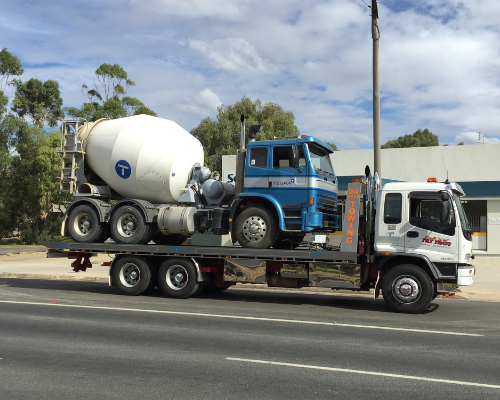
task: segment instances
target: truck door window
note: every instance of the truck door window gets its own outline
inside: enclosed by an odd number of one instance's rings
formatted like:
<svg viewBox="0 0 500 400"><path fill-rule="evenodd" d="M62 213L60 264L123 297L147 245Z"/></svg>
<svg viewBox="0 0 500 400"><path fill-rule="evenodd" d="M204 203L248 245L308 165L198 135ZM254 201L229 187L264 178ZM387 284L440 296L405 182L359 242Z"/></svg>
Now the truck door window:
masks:
<svg viewBox="0 0 500 400"><path fill-rule="evenodd" d="M285 146L283 147L277 147L273 148L273 168L290 168L290 156L291 146ZM303 149L300 145L298 148L299 154L299 167L305 167L305 158Z"/></svg>
<svg viewBox="0 0 500 400"><path fill-rule="evenodd" d="M455 235L455 221L453 217L451 222L441 223L440 220L442 206L441 205L442 200L440 193L428 192L412 192L410 195L410 210L409 223L414 226L424 229L450 236Z"/></svg>
<svg viewBox="0 0 500 400"><path fill-rule="evenodd" d="M389 224L397 224L401 223L402 219L402 197L401 193L389 193L385 195L384 214L384 223Z"/></svg>
<svg viewBox="0 0 500 400"><path fill-rule="evenodd" d="M267 148L263 147L261 148L252 148L250 152L250 166L255 167L262 168L266 168L267 164Z"/></svg>

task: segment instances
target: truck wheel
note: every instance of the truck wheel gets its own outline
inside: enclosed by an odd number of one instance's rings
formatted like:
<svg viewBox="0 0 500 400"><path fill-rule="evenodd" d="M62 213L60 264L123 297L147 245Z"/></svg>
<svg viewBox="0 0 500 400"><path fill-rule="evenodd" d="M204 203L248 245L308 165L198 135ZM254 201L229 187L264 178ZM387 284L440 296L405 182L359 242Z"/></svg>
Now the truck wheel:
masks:
<svg viewBox="0 0 500 400"><path fill-rule="evenodd" d="M114 284L119 291L127 295L135 296L148 293L153 291L156 285L156 268L150 267L145 259L141 257L127 256L126 257L122 257L114 263L112 274Z"/></svg>
<svg viewBox="0 0 500 400"><path fill-rule="evenodd" d="M270 248L275 242L277 234L276 224L273 216L270 211L264 208L260 209L255 207L249 207L241 212L236 221L235 228L237 241L239 242L242 247L251 248Z"/></svg>
<svg viewBox="0 0 500 400"><path fill-rule="evenodd" d="M187 298L196 295L201 284L197 282L197 272L195 266L190 261L181 259L170 259L163 262L160 268L158 276L158 285L164 294L169 297L178 298Z"/></svg>
<svg viewBox="0 0 500 400"><path fill-rule="evenodd" d="M111 219L111 236L116 243L123 244L145 244L150 238L150 230L152 226L146 223L141 211L135 207L131 206L122 206L114 213Z"/></svg>
<svg viewBox="0 0 500 400"><path fill-rule="evenodd" d="M394 267L383 277L382 286L382 290L384 299L389 308L393 311L416 314L422 312L430 305L434 291L433 284L426 272L417 266L409 264L405 264Z"/></svg>
<svg viewBox="0 0 500 400"><path fill-rule="evenodd" d="M160 232L159 232L157 233L156 233L152 240L158 245L172 245L176 246L181 245L186 241L187 237L181 234L175 234L165 235Z"/></svg>
<svg viewBox="0 0 500 400"><path fill-rule="evenodd" d="M73 241L86 243L99 242L104 234L105 226L106 224L101 222L98 213L95 208L87 204L83 204L76 207L72 210L68 218L68 231L69 235Z"/></svg>

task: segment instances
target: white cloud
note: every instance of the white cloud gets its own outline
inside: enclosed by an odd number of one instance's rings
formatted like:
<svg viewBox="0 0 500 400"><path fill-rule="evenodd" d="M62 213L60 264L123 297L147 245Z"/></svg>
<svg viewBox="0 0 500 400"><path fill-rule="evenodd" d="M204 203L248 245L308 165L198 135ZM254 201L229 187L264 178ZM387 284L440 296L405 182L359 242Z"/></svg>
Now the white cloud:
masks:
<svg viewBox="0 0 500 400"><path fill-rule="evenodd" d="M146 7L153 9L157 12L161 13L178 15L185 17L214 17L228 19L237 19L241 14L240 8L244 3L244 1L234 2L229 2L225 0L150 0L146 1L138 0L131 0L131 4L141 8Z"/></svg>
<svg viewBox="0 0 500 400"><path fill-rule="evenodd" d="M206 88L200 92L196 97L186 98L186 102L178 105L178 109L184 112L205 115L214 113L217 109L222 103L217 95L210 90L211 89Z"/></svg>
<svg viewBox="0 0 500 400"><path fill-rule="evenodd" d="M462 143L462 142L467 145L474 144L500 144L500 138L496 137L486 137L479 132L464 132L459 134L458 134L454 140L455 144Z"/></svg>
<svg viewBox="0 0 500 400"><path fill-rule="evenodd" d="M188 130L197 126L201 118L216 116L216 107L222 102L228 106L245 96L265 102L271 101L294 113L299 131L336 143L342 149L372 147L372 46L369 10L362 1L342 0L245 0L234 2L223 0L160 0L123 2L119 0L76 2L37 2L19 0L2 9L0 28L0 48L5 47L20 58L25 69L22 79L36 78L59 80L65 106L80 106L83 101L80 90L82 83L92 84L93 73L101 63L119 63L137 84L129 92L163 117L175 120ZM481 131L489 142L496 143L500 134L500 36L497 19L500 12L500 1L423 0L418 2L386 0L380 3L380 69L382 104L382 142L426 127L439 136L440 144L474 140L474 132Z"/></svg>
<svg viewBox="0 0 500 400"><path fill-rule="evenodd" d="M218 68L234 71L264 71L265 69L263 60L259 55L253 45L244 39L238 38L228 38L223 40L217 39L209 43L199 40L190 40L189 44L192 49L197 50L206 55L214 64Z"/></svg>

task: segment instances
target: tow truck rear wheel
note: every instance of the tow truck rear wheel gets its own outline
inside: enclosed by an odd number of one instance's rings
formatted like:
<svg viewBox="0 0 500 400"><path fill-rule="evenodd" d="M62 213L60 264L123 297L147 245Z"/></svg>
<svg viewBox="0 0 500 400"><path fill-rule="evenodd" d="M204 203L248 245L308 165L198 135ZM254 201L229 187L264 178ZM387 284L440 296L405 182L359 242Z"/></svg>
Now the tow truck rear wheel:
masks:
<svg viewBox="0 0 500 400"><path fill-rule="evenodd" d="M382 283L382 291L385 302L392 311L416 314L421 312L428 308L432 300L434 289L432 281L425 271L415 265L409 264L403 264L393 267L384 277Z"/></svg>
<svg viewBox="0 0 500 400"><path fill-rule="evenodd" d="M242 247L249 248L258 248L262 249L269 248L273 245L276 240L277 234L276 222L270 211L264 208L249 207L241 212L237 218L235 225L235 232L237 240Z"/></svg>
<svg viewBox="0 0 500 400"><path fill-rule="evenodd" d="M121 292L127 295L135 296L152 292L156 285L156 273L157 269L152 265L149 265L147 261L143 257L131 256L120 257L114 264L112 271L112 277L115 287Z"/></svg>
<svg viewBox="0 0 500 400"><path fill-rule="evenodd" d="M169 297L178 298L186 298L194 296L199 293L200 284L197 280L197 271L192 262L182 259L168 259L161 264L158 275L158 285L164 294Z"/></svg>

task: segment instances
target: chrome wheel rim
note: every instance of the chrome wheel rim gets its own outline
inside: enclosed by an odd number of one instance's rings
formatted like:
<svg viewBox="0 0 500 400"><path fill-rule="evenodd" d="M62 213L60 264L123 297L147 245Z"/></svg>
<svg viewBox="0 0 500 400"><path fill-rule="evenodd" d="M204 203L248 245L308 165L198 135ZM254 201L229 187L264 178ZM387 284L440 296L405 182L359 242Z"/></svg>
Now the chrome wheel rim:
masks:
<svg viewBox="0 0 500 400"><path fill-rule="evenodd" d="M189 281L188 271L183 266L179 265L172 265L168 270L166 276L166 282L169 287L174 290L181 290L186 287Z"/></svg>
<svg viewBox="0 0 500 400"><path fill-rule="evenodd" d="M243 226L243 234L246 239L252 242L256 242L260 241L264 239L267 231L267 225L265 221L262 217L256 216L251 216L244 221Z"/></svg>
<svg viewBox="0 0 500 400"><path fill-rule="evenodd" d="M87 213L81 213L77 215L77 216L74 220L73 226L74 230L78 235L83 237L88 236L91 232L93 227L91 215Z"/></svg>
<svg viewBox="0 0 500 400"><path fill-rule="evenodd" d="M132 263L127 263L121 267L119 277L121 284L126 287L133 287L139 283L140 279L140 271L137 265Z"/></svg>
<svg viewBox="0 0 500 400"><path fill-rule="evenodd" d="M399 302L404 303L412 303L419 299L421 294L420 286L418 281L414 277L408 276L400 276L394 281L393 288L393 295Z"/></svg>
<svg viewBox="0 0 500 400"><path fill-rule="evenodd" d="M138 221L136 217L130 213L125 213L120 216L117 222L117 229L119 234L123 237L130 237L134 236L137 231Z"/></svg>

